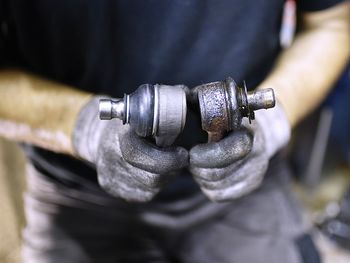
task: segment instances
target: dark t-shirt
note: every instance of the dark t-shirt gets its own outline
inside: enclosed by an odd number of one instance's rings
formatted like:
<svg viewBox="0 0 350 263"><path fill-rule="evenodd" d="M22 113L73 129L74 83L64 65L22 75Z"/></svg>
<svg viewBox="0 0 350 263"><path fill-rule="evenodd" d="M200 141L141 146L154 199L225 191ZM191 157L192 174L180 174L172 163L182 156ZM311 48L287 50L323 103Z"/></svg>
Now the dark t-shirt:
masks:
<svg viewBox="0 0 350 263"><path fill-rule="evenodd" d="M280 51L279 36L284 0L142 0L90 0L82 1L60 0L53 1L39 0L14 0L8 1L0 0L0 19L6 22L1 24L0 47L0 63L4 66L16 66L35 73L97 94L102 93L118 97L134 91L141 83L185 84L191 87L199 84L223 79L231 75L240 84L244 79L249 88L254 88L266 77ZM25 149L29 158L37 168L47 175L74 185L79 184L81 176L96 181L96 173L92 168L82 162L69 157L27 145ZM203 133L200 132L198 119L190 117L182 136L185 146L203 141ZM305 0L297 2L300 8L307 11L322 10L342 0Z"/></svg>

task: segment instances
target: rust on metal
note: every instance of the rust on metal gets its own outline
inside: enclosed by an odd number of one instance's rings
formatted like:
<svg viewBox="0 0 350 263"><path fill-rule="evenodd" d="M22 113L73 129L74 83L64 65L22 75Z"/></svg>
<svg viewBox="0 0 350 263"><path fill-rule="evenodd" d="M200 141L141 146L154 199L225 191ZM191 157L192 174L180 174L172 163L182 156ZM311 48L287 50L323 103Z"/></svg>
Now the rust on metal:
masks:
<svg viewBox="0 0 350 263"><path fill-rule="evenodd" d="M228 78L224 81L213 82L197 86L195 89L197 92L202 125L202 129L209 133L208 134L209 142L214 141L219 141L223 136L227 132L238 129L241 126L242 118L245 117L249 118L249 121L254 120L254 110L265 108L265 109L274 107L275 103L274 93L272 89L260 90L248 93L245 84L242 88L236 84L232 78Z"/></svg>
<svg viewBox="0 0 350 263"><path fill-rule="evenodd" d="M229 129L229 121L227 107L222 104L226 104L225 93L223 82L213 82L211 83L204 84L198 87L198 97L200 108L201 117L202 125L202 129L210 133L220 133Z"/></svg>

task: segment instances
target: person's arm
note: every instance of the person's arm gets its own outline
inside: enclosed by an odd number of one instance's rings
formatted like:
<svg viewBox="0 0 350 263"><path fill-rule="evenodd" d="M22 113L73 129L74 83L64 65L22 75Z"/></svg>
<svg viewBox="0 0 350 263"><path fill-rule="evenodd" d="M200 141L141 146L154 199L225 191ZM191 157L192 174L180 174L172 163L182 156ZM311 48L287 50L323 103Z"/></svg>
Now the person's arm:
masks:
<svg viewBox="0 0 350 263"><path fill-rule="evenodd" d="M92 95L87 93L62 84L57 83L35 76L14 70L0 70L0 135L9 139L18 141L27 142L54 151L63 153L74 154L72 143L72 134L77 116L79 112Z"/></svg>
<svg viewBox="0 0 350 263"><path fill-rule="evenodd" d="M350 50L350 2L347 1L334 7L322 11L305 13L302 16L303 27L301 33L297 35L295 40L291 47L283 52L269 77L258 88L272 87L275 90L278 101L282 104L291 125L293 127L318 105L325 98L342 71L344 67L349 60Z"/></svg>
<svg viewBox="0 0 350 263"><path fill-rule="evenodd" d="M199 184L202 190L211 200L218 201L232 200L248 194L260 186L267 170L270 158L289 142L291 129L320 103L327 94L349 60L350 46L349 3L347 2L323 11L304 14L304 28L296 37L295 41L290 48L282 53L271 74L258 88L273 88L277 96L277 103L274 109L257 111L255 120L251 125L246 123L245 128L238 132L232 132L220 141L216 143L201 144L194 147L190 150L190 169L195 179Z"/></svg>
<svg viewBox="0 0 350 263"><path fill-rule="evenodd" d="M99 96L86 93L70 87L17 71L0 71L0 135L13 140L27 142L53 151L70 154L83 159L95 165L99 184L106 192L129 201L140 202L146 202L153 198L174 173L188 165L188 152L180 147L160 148L139 137L131 130L129 125L125 125L119 120L101 121L98 116L98 106Z"/></svg>

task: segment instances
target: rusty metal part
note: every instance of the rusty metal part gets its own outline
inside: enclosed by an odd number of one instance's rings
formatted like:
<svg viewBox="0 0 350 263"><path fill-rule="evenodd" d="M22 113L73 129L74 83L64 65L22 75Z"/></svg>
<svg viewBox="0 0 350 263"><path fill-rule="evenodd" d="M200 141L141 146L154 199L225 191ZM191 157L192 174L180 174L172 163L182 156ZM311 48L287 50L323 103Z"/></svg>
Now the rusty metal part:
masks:
<svg viewBox="0 0 350 263"><path fill-rule="evenodd" d="M275 97L272 89L259 90L254 92L247 92L246 85L241 87L236 84L232 78L228 78L224 81L221 81L209 83L198 86L195 88L198 98L200 113L201 115L202 129L208 132L208 141L210 142L219 141L227 131L237 130L241 126L242 118L247 117L250 121L255 119L254 112L255 110L271 108L275 106Z"/></svg>
<svg viewBox="0 0 350 263"><path fill-rule="evenodd" d="M202 125L202 129L208 132L209 141L218 141L223 135L233 125L239 125L240 118L236 115L240 112L234 112L234 116L231 116L231 113L225 105L230 104L229 98L227 97L227 93L225 90L225 82L213 82L202 85L197 89L198 93L198 98L200 109L201 119ZM236 100L233 100L233 103L236 103ZM232 105L233 108L237 105Z"/></svg>

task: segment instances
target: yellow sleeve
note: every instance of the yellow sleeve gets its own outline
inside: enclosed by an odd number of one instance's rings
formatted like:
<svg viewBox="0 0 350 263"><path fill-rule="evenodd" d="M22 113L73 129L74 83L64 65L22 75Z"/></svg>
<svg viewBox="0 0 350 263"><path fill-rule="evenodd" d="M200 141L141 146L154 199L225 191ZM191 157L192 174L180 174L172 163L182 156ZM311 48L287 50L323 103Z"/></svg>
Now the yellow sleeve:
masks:
<svg viewBox="0 0 350 263"><path fill-rule="evenodd" d="M302 18L303 24L303 28L289 49L283 51L270 75L258 88L265 88L269 87L274 89L278 100L282 104L291 125L294 126L316 107L318 106L327 95L349 60L350 50L350 2L344 2L326 10L315 12L305 13Z"/></svg>
<svg viewBox="0 0 350 263"><path fill-rule="evenodd" d="M0 75L0 135L13 140L31 143L53 151L64 153L73 154L72 141L72 133L74 128L75 120L80 110L90 97L90 94L80 91L76 89L35 76L18 71L12 70L1 70Z"/></svg>

